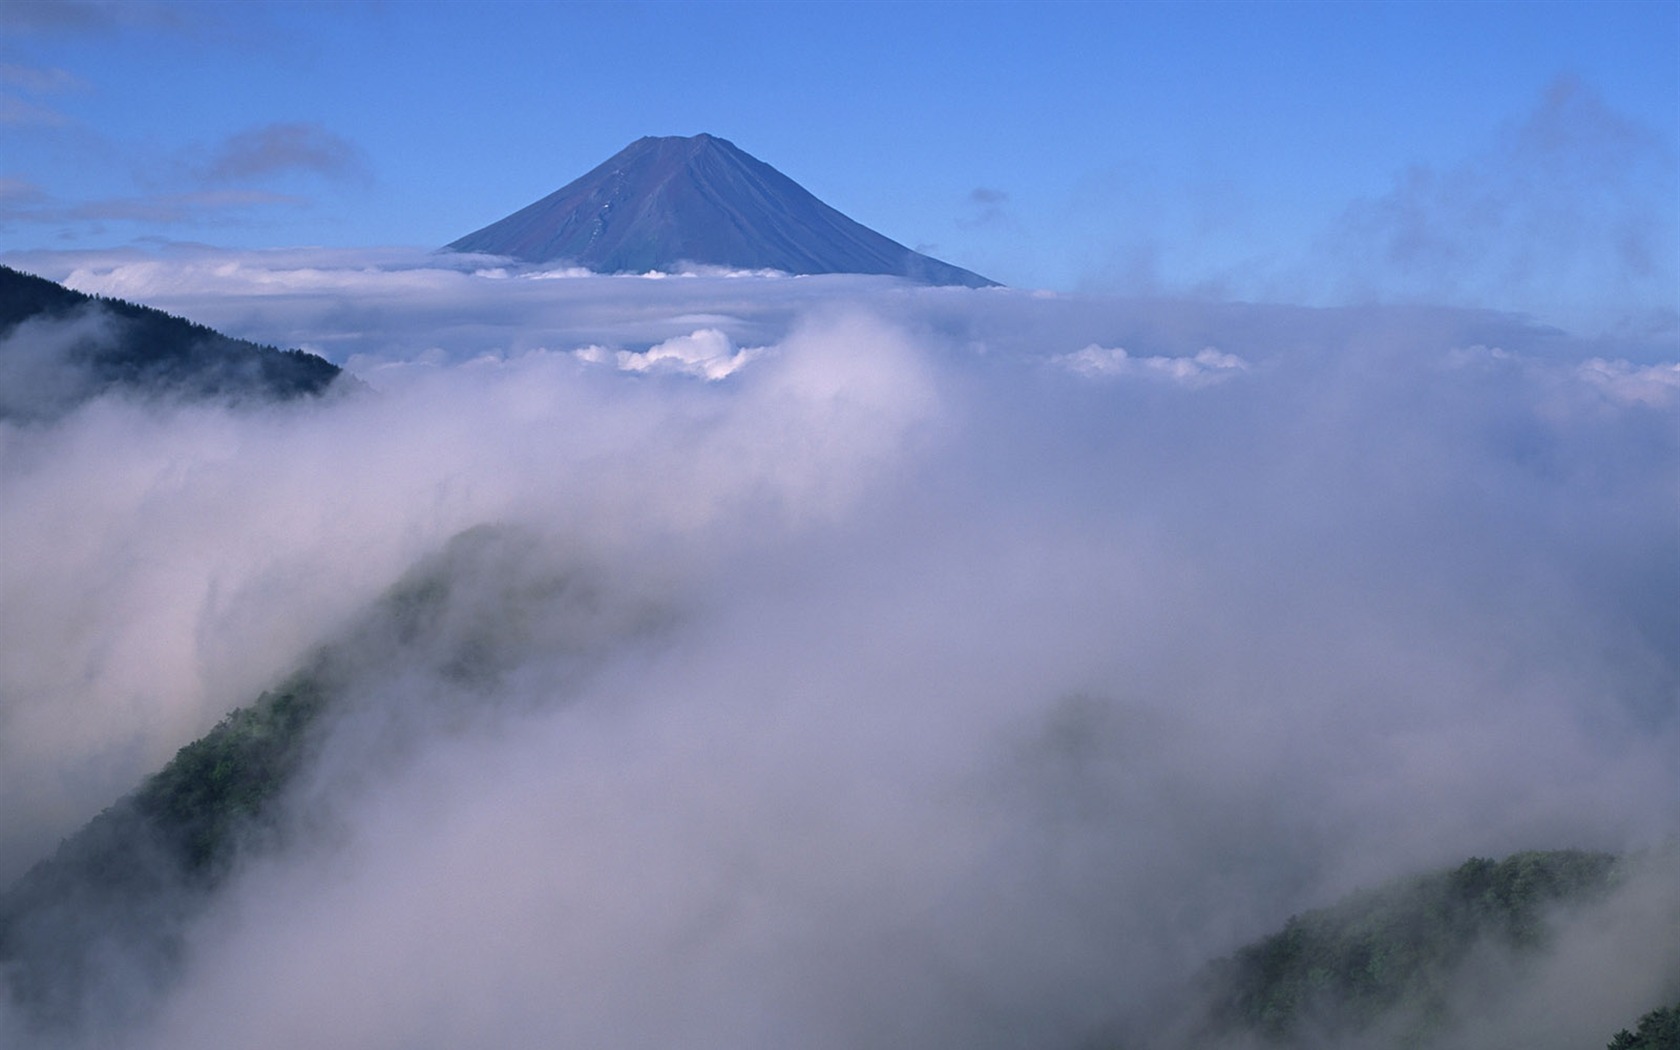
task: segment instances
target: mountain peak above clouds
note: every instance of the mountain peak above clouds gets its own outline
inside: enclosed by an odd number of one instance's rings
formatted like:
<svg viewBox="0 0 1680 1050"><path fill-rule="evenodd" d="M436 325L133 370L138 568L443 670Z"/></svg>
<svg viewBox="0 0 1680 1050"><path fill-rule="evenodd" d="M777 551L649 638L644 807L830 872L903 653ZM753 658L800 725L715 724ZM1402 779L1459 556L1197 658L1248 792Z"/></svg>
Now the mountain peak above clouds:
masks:
<svg viewBox="0 0 1680 1050"><path fill-rule="evenodd" d="M934 285L992 286L997 282L914 251L858 223L823 202L783 174L724 139L704 133L690 137L642 137L589 172L546 197L446 246L450 250L503 255L533 263L565 263L604 273L671 272L692 264L740 270L778 270L793 274L882 274Z"/></svg>

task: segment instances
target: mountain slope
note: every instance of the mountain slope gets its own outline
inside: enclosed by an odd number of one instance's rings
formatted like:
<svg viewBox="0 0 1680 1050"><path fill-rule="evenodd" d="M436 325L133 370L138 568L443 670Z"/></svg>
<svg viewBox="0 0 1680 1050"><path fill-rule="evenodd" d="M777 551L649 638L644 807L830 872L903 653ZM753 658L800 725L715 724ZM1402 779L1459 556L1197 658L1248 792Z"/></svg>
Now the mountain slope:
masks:
<svg viewBox="0 0 1680 1050"><path fill-rule="evenodd" d="M554 696L587 674L603 652L624 638L645 636L662 625L666 612L637 598L624 603L606 599L590 572L553 553L532 534L510 526L479 526L458 535L403 576L363 615L306 659L300 670L181 749L162 769L83 826L0 895L0 1044L19 1029L38 1047L124 1029L140 1020L179 975L188 929L245 861L310 839L334 794L398 761L422 732L446 732L493 715L498 677L544 653ZM408 678L399 700L365 701L365 695L399 674ZM301 780L322 789L323 798L296 799ZM336 765L324 773L321 760L330 736Z"/></svg>
<svg viewBox="0 0 1680 1050"><path fill-rule="evenodd" d="M36 276L0 265L0 418L51 418L92 397L116 389L147 395L193 399L282 400L323 393L342 370L321 357L298 350L285 351L226 336L208 328L149 307L84 294Z"/></svg>
<svg viewBox="0 0 1680 1050"><path fill-rule="evenodd" d="M503 255L535 263L564 262L605 273L669 271L691 264L739 269L772 269L794 274L847 273L893 275L932 285L990 286L996 282L912 250L844 216L781 173L723 139L703 134L691 137L645 137L552 194L448 245L449 250Z"/></svg>
<svg viewBox="0 0 1680 1050"><path fill-rule="evenodd" d="M1201 977L1203 1008L1186 1046L1358 1046L1420 1048L1433 1045L1457 1024L1469 972L1497 957L1516 969L1489 969L1487 973L1515 974L1551 949L1563 911L1602 900L1628 877L1632 860L1610 854L1562 850L1518 853L1498 862L1476 857L1453 869L1401 880L1355 894L1334 905L1291 918L1282 930L1214 963Z"/></svg>
<svg viewBox="0 0 1680 1050"><path fill-rule="evenodd" d="M183 931L231 869L238 849L278 834L272 804L312 747L309 730L331 693L318 669L303 673L226 718L207 735L181 749L175 758L134 792L103 811L0 896L0 968L7 995L24 1029L42 1040L80 1027L119 1028L171 980L181 956Z"/></svg>
<svg viewBox="0 0 1680 1050"><path fill-rule="evenodd" d="M1680 1001L1671 1006L1657 1009L1641 1017L1635 1030L1629 1031L1625 1029L1617 1033L1608 1045L1608 1050L1677 1050L1680 1046Z"/></svg>

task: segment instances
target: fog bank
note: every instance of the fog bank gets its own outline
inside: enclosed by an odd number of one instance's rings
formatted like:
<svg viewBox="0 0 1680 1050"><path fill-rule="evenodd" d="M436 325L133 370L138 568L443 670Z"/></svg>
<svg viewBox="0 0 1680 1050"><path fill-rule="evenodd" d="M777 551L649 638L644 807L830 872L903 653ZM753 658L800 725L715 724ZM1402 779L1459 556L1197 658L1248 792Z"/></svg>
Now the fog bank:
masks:
<svg viewBox="0 0 1680 1050"><path fill-rule="evenodd" d="M1063 1046L1127 1029L1204 962L1358 886L1464 859L1528 848L1637 849L1680 834L1680 348L1577 338L1493 314L1426 309L1346 310L1036 297L1006 290L917 290L877 280L553 277L256 256L225 273L199 262L114 265L72 283L185 311L237 334L329 352L377 389L362 397L260 411L96 401L51 426L0 425L0 588L6 600L0 787L10 800L0 857L14 874L186 742L348 630L407 569L480 524L523 536L496 572L448 597L458 621L491 639L495 673L465 686L412 646L367 646L345 718L293 797L298 821L332 829L252 859L190 932L184 975L129 1045L165 1047L554 1045ZM1618 996L1584 997L1574 1031L1610 1033L1634 1020ZM1575 951L1608 987L1618 954ZM1563 961L1536 988L1569 981Z"/></svg>

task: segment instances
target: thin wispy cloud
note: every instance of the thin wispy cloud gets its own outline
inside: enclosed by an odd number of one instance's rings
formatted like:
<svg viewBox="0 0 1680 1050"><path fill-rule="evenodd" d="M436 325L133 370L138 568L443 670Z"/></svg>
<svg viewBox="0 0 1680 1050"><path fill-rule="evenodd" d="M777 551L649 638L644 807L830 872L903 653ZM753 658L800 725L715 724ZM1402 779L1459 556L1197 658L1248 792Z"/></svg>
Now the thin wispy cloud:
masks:
<svg viewBox="0 0 1680 1050"><path fill-rule="evenodd" d="M212 150L193 147L163 166L166 176L153 174L133 180L150 188L148 192L78 200L59 198L21 178L6 181L12 192L0 192L0 222L9 225L58 225L92 232L114 223L189 228L221 228L270 221L275 214L308 209L318 200L289 186L284 190L272 188L298 174L335 183L364 182L370 177L362 152L352 143L315 124L293 122L268 125L235 134ZM0 123L66 124L68 119L50 109L0 94Z"/></svg>
<svg viewBox="0 0 1680 1050"><path fill-rule="evenodd" d="M41 202L0 215L15 222L78 224L120 223L161 226L223 228L271 221L274 215L307 209L319 203L317 197L290 185L282 190L289 176L302 175L333 182L365 182L369 176L362 153L355 145L315 124L293 122L268 125L237 133L212 150L192 148L165 167L170 177L149 176L144 182L179 186L125 196L77 201Z"/></svg>
<svg viewBox="0 0 1680 1050"><path fill-rule="evenodd" d="M218 217L256 207L267 207L279 205L299 206L306 203L305 199L296 196L255 189L213 189L185 193L114 199L77 204L64 210L64 216L73 220L112 221L140 221L164 223L207 222L214 225Z"/></svg>
<svg viewBox="0 0 1680 1050"><path fill-rule="evenodd" d="M69 123L69 118L58 110L39 102L10 93L0 92L0 126L23 127L56 127Z"/></svg>
<svg viewBox="0 0 1680 1050"><path fill-rule="evenodd" d="M26 204L46 200L46 193L38 186L23 179L0 179L0 209L9 205Z"/></svg>
<svg viewBox="0 0 1680 1050"><path fill-rule="evenodd" d="M189 32L206 18L214 20L217 16L202 5L185 6L156 0L8 0L0 5L0 25L20 33L67 34L109 33L129 29L148 29Z"/></svg>
<svg viewBox="0 0 1680 1050"><path fill-rule="evenodd" d="M0 63L0 83L37 95L87 91L91 87L85 79L64 69L53 67L37 67L11 63Z"/></svg>
<svg viewBox="0 0 1680 1050"><path fill-rule="evenodd" d="M279 175L305 173L336 179L366 177L365 162L360 150L350 141L315 123L303 122L281 122L255 128L233 135L217 148L204 171L204 179L210 183L255 182Z"/></svg>
<svg viewBox="0 0 1680 1050"><path fill-rule="evenodd" d="M1671 291L1680 280L1680 239L1672 192L1680 176L1677 159L1655 136L1613 111L1589 85L1573 77L1559 77L1527 118L1505 129L1491 147L1453 167L1414 166L1401 175L1387 195L1351 204L1330 237L1344 296L1469 304L1490 302L1566 319L1651 326L1680 325ZM1603 289L1614 289L1615 301L1599 303ZM1605 310L1631 311L1634 316L1605 316Z"/></svg>
<svg viewBox="0 0 1680 1050"><path fill-rule="evenodd" d="M308 198L258 189L210 189L71 202L52 198L38 187L19 180L9 186L0 184L0 224L93 224L143 222L147 223L204 225L212 227L249 221L254 213L280 207L294 208L308 206Z"/></svg>
<svg viewBox="0 0 1680 1050"><path fill-rule="evenodd" d="M968 213L958 220L958 226L969 229L1003 222L1008 219L1006 207L1010 197L1006 192L988 187L977 187L969 193L967 200Z"/></svg>

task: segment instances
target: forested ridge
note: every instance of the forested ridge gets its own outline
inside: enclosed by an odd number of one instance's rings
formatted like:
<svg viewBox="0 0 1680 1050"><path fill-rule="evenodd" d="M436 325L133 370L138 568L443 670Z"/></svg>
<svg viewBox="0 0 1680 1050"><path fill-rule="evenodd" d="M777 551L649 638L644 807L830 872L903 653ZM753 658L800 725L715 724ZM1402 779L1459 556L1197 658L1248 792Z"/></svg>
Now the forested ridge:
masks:
<svg viewBox="0 0 1680 1050"><path fill-rule="evenodd" d="M1652 1011L1641 1018L1635 1030L1621 1030L1609 1043L1607 1050L1677 1050L1680 1046L1680 1001L1673 1005Z"/></svg>
<svg viewBox="0 0 1680 1050"><path fill-rule="evenodd" d="M1453 1029L1468 970L1491 952L1521 967L1551 949L1559 916L1602 900L1624 883L1636 858L1573 849L1521 852L1502 859L1472 858L1453 868L1402 879L1356 893L1331 906L1291 917L1282 929L1211 964L1198 979L1202 1018L1193 1040L1208 1045L1252 1041L1274 1046L1332 1046L1352 1041L1361 1046L1425 1048ZM1660 1008L1640 1022L1639 1035L1623 1032L1610 1044L1613 1050L1680 1047L1674 1039L1675 1011Z"/></svg>
<svg viewBox="0 0 1680 1050"><path fill-rule="evenodd" d="M586 661L594 604L589 588L569 575L552 576L528 560L530 538L517 529L483 526L461 533L394 583L371 608L302 661L302 668L246 706L235 709L206 734L180 748L168 763L61 843L0 896L0 994L43 1039L91 1024L119 1028L177 974L187 928L244 859L261 856L293 841L297 814L281 804L307 764L319 753L332 718L353 714L352 685L370 652L393 665L424 666L454 687L442 710L410 697L405 712L418 718L472 719L481 689L499 674L517 637L491 637L490 627L474 616L453 614L461 592L491 588L505 602L537 599L582 613L565 622L580 661ZM367 742L374 749L403 747L403 728L387 718ZM630 629L644 629L650 621L638 609ZM373 762L373 751L359 751L357 761Z"/></svg>
<svg viewBox="0 0 1680 1050"><path fill-rule="evenodd" d="M317 355L298 350L285 350L223 335L210 328L158 310L118 299L88 295L21 271L0 267L0 418L51 418L87 399L113 389L146 395L196 399L289 399L323 393L342 370ZM19 332L25 324L61 326L59 333Z"/></svg>
<svg viewBox="0 0 1680 1050"><path fill-rule="evenodd" d="M325 705L327 692L318 674L304 673L226 717L209 733L180 749L174 758L130 795L104 810L0 896L0 967L13 1002L43 1031L57 1030L97 1012L120 1016L125 1008L100 970L116 957L143 982L119 990L131 995L168 980L180 953L183 929L227 876L241 848L262 844L279 833L271 808L306 754L310 726Z"/></svg>

